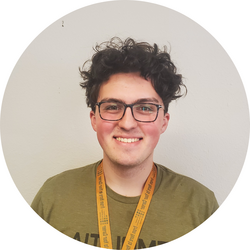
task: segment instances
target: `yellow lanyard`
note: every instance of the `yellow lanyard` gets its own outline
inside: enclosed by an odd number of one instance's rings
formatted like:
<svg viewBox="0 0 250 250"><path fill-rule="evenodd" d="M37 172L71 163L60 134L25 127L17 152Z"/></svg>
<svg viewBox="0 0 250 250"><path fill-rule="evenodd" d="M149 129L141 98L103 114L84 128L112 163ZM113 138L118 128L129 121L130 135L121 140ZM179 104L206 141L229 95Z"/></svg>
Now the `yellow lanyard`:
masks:
<svg viewBox="0 0 250 250"><path fill-rule="evenodd" d="M157 169L154 163L151 172L146 182L144 187L138 204L131 223L126 237L123 245L122 250L134 249L142 227L144 221L152 198L154 191L156 180L157 173ZM103 166L102 162L97 168L96 181L96 194L97 204L98 222L100 242L100 247L105 248L112 249L112 243L109 217L107 197L105 181L103 170Z"/></svg>

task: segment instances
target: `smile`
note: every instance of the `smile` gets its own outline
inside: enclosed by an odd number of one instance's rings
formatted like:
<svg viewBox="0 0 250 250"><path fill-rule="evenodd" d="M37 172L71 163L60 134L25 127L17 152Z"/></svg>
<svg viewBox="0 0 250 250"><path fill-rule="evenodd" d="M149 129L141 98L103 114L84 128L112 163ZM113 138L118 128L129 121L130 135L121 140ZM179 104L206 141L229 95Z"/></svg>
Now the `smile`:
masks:
<svg viewBox="0 0 250 250"><path fill-rule="evenodd" d="M139 138L126 138L116 137L115 139L121 142L128 143L132 143L136 142L140 140Z"/></svg>

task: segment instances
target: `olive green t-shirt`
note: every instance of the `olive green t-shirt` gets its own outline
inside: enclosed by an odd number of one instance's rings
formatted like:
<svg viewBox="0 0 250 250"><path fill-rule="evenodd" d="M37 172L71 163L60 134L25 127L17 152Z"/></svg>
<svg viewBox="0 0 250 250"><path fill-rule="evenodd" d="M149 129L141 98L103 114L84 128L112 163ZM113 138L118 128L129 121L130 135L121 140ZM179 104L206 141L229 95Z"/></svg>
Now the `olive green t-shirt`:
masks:
<svg viewBox="0 0 250 250"><path fill-rule="evenodd" d="M154 194L140 234L136 246L137 249L155 246L171 241L187 233L205 221L218 208L218 204L212 191L196 181L192 179L174 172L161 165L156 164L158 172ZM96 201L95 178L97 166L101 163L99 162L80 168L67 171L48 179L37 194L31 206L43 219L56 229L72 238L91 245L100 246L98 228ZM121 249L124 240L138 202L140 197L125 197L116 193L107 186L107 193L111 227L112 243L114 249Z"/></svg>

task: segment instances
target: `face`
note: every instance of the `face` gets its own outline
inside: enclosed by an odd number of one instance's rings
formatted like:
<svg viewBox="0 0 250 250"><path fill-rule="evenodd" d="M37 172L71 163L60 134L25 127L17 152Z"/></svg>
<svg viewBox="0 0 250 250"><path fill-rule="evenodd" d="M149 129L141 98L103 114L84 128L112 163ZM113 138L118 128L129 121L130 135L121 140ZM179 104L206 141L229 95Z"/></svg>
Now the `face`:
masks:
<svg viewBox="0 0 250 250"><path fill-rule="evenodd" d="M130 108L127 108L124 117L118 121L105 121L100 118L98 107L95 112L91 111L90 115L92 127L96 131L98 140L104 152L103 161L109 163L122 166L135 166L148 164L152 164L153 160L153 152L158 142L160 135L166 130L169 119L169 113L164 114L163 108L159 109L158 118L153 122L149 123L137 122L133 117ZM138 73L120 73L111 76L109 80L101 85L97 102L100 102L106 99L117 99L127 104L135 103L137 101L141 99L148 99L148 102L163 105L162 99L159 96L154 89L150 81L148 81L143 78L142 79Z"/></svg>

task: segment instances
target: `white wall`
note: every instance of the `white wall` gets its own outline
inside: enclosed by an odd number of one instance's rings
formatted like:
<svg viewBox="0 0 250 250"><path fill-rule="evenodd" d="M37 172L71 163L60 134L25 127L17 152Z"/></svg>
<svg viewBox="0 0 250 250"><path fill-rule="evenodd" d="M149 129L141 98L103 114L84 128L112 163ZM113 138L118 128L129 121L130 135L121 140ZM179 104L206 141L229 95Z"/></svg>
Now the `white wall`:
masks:
<svg viewBox="0 0 250 250"><path fill-rule="evenodd" d="M89 111L85 103L85 92L78 86L81 80L77 68L92 56L92 48L96 43L108 40L113 36L129 37L161 45L170 44L172 57L180 72L184 76L188 91L188 96L171 104L169 112L171 116L169 127L162 137L155 151L155 161L177 172L192 177L214 191L220 204L224 201L234 185L243 165L247 149L249 129L249 120L247 102L242 82L234 65L228 55L216 40L205 30L190 19L172 10L152 4L137 2L122 2L118 1L95 5L80 9L58 20L45 30L30 44L17 63L8 82L3 101L1 119L1 132L3 149L8 168L17 187L27 202L31 203L35 195L46 179L65 170L83 166L98 160L102 157L102 151L97 141L95 133L90 126Z"/></svg>

